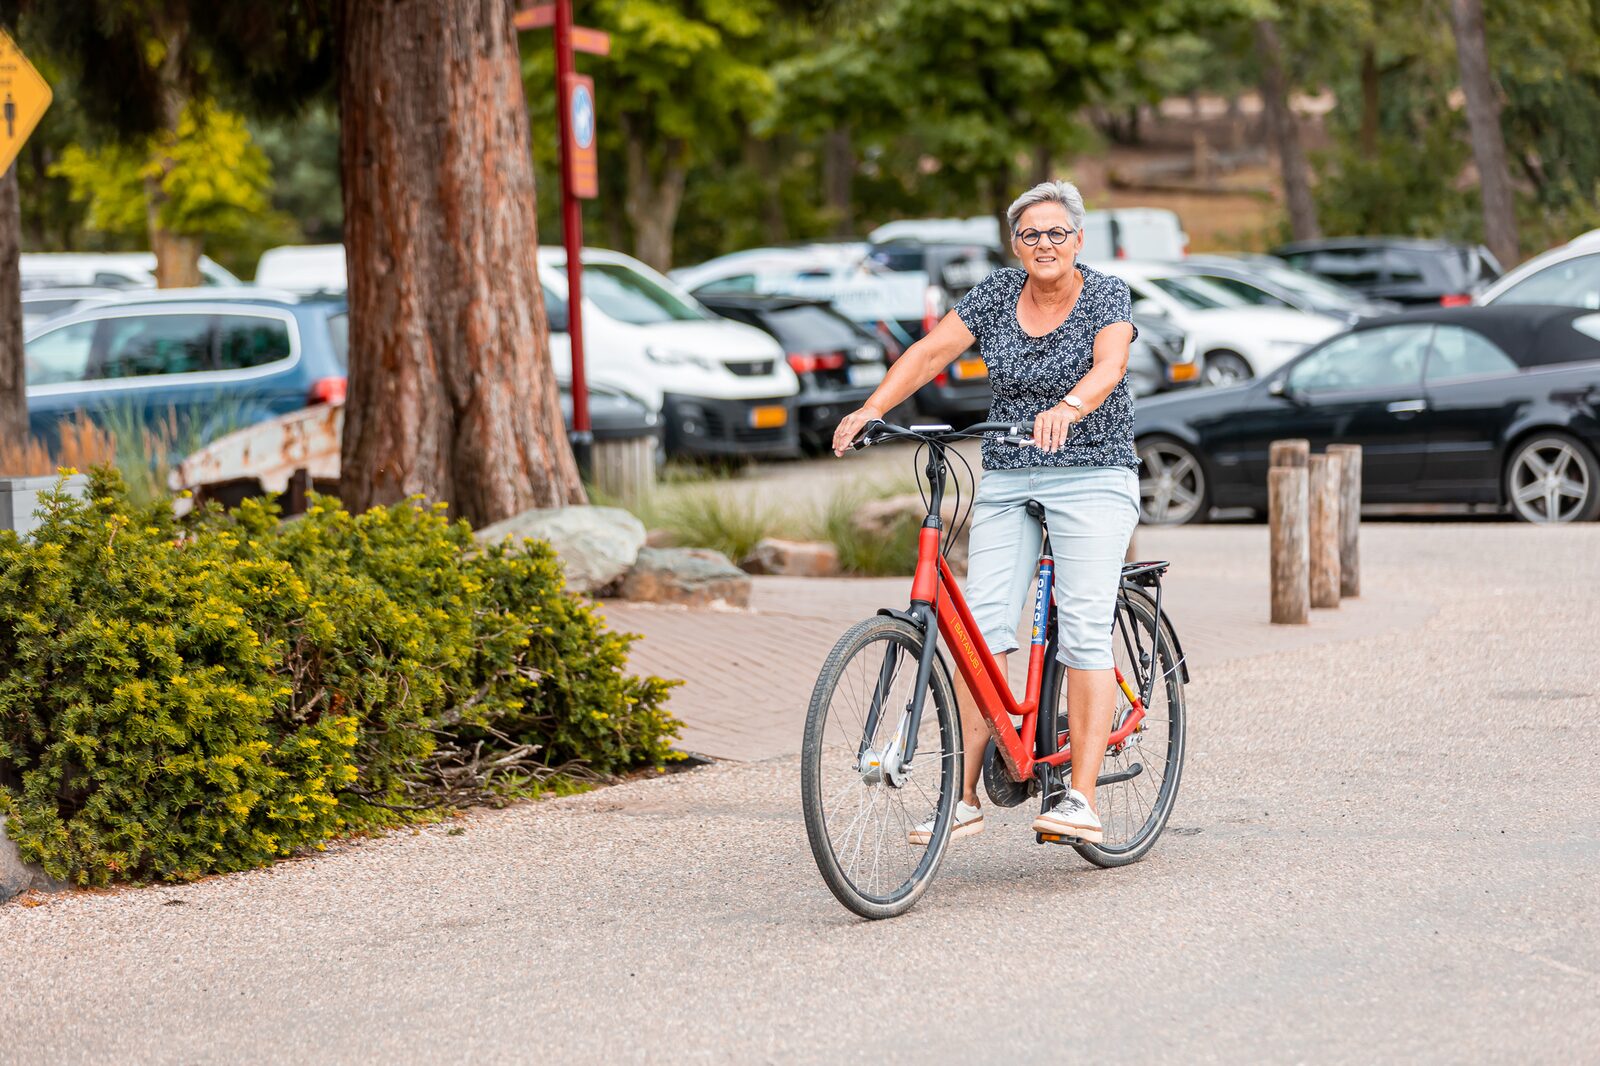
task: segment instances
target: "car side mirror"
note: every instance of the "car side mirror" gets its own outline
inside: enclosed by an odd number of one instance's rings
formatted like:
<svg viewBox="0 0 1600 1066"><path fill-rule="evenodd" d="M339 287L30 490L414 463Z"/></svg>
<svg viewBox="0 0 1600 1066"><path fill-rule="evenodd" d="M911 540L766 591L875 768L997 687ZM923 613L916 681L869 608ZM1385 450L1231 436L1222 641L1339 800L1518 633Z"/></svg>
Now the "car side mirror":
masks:
<svg viewBox="0 0 1600 1066"><path fill-rule="evenodd" d="M569 331L568 311L565 303L557 304L551 304L547 302L548 327L551 332L564 333Z"/></svg>
<svg viewBox="0 0 1600 1066"><path fill-rule="evenodd" d="M1302 396L1288 384L1287 376L1281 376L1271 381L1267 390L1269 395L1285 399L1298 406L1304 402Z"/></svg>
<svg viewBox="0 0 1600 1066"><path fill-rule="evenodd" d="M1149 298L1143 298L1134 302L1131 306L1131 313L1137 315L1143 315L1165 319L1169 317L1165 308Z"/></svg>

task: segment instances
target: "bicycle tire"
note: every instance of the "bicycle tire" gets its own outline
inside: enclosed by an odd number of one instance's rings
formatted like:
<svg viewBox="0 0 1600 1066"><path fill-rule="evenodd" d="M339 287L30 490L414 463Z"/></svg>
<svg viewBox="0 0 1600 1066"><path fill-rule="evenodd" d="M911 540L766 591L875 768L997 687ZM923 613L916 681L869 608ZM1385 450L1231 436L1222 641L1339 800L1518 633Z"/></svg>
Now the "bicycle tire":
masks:
<svg viewBox="0 0 1600 1066"><path fill-rule="evenodd" d="M1166 770L1148 815L1136 838L1117 844L1077 842L1071 845L1084 859L1101 868L1122 867L1141 860L1150 852L1168 823L1180 787L1186 744L1186 706L1184 692L1184 671L1173 652L1176 645L1167 616L1163 615L1159 634L1154 632L1154 602L1141 591L1128 589L1119 594L1117 611L1132 624L1139 624L1155 654L1151 667L1163 678L1152 691L1152 706L1157 692L1164 687L1167 737ZM1066 671L1059 671L1048 703L1055 711L1058 736L1067 733L1063 695ZM1101 786L1098 804L1105 821L1106 790L1123 786ZM1125 672L1131 686L1138 687L1136 679Z"/></svg>
<svg viewBox="0 0 1600 1066"><path fill-rule="evenodd" d="M891 643L904 650L913 665L922 649L924 633L906 620L889 616L876 616L857 623L840 638L821 668L808 708L801 758L802 807L810 849L826 885L843 906L865 919L896 917L913 907L933 880L948 844L955 805L959 797L962 768L961 739L953 687L943 665L936 659L930 676L917 753L913 760L913 770L934 763L938 792L932 837L926 845L905 845L922 849L910 876L888 893L870 892L842 865L829 830L824 783L824 761L829 753L826 735L833 699L853 662L876 646ZM920 748L931 713L940 744L937 756ZM828 769L836 779L860 772L852 765L842 771L830 761ZM848 763L851 751L832 751ZM885 785L862 784L862 788L889 788ZM918 798L927 799L926 789Z"/></svg>

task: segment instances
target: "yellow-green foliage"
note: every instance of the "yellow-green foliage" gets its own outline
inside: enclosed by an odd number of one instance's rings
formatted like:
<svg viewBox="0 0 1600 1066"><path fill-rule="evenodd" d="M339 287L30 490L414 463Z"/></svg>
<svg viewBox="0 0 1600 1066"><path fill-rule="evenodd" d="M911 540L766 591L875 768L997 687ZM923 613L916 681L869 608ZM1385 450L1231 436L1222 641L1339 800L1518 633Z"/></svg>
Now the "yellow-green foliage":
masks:
<svg viewBox="0 0 1600 1066"><path fill-rule="evenodd" d="M268 211L269 165L242 118L205 100L186 105L176 131L162 131L142 146L111 144L91 151L75 144L67 146L49 173L67 179L73 200L88 205L88 226L106 233L142 235L149 227L146 179L158 179L165 196L156 219L162 228L178 234L221 236L244 233Z"/></svg>
<svg viewBox="0 0 1600 1066"><path fill-rule="evenodd" d="M469 749L482 754L534 745L537 766L605 774L666 760L677 724L663 708L669 683L625 674L629 637L605 631L586 604L563 591L559 565L546 545L534 543L477 553L468 529L413 501L352 516L322 497L300 520L279 524L272 506L249 502L232 514L209 513L182 527L165 504L131 505L114 473L98 472L88 502L54 495L42 526L27 543L0 532L0 807L10 809L9 834L52 874L90 885L122 879L180 879L255 866L346 832L400 821L455 793L441 786L439 752ZM528 778L512 775L491 784L511 791Z"/></svg>

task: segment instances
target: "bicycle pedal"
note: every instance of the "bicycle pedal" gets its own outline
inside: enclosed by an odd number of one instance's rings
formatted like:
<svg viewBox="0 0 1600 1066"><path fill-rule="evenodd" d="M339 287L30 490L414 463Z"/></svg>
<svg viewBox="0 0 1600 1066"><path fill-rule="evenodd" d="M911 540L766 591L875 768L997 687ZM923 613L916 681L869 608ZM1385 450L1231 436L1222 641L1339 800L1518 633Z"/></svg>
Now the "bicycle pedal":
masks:
<svg viewBox="0 0 1600 1066"><path fill-rule="evenodd" d="M1036 842L1075 845L1083 842L1081 838L1062 834L1044 833L1036 832Z"/></svg>

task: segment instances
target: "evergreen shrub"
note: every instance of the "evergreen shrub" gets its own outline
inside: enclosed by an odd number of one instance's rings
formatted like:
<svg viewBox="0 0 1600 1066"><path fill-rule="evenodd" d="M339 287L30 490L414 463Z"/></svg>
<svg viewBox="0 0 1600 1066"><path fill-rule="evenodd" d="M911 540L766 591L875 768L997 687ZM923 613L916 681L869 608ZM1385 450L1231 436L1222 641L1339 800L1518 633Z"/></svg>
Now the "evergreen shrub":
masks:
<svg viewBox="0 0 1600 1066"><path fill-rule="evenodd" d="M525 795L559 779L599 777L667 761L678 724L663 708L671 683L625 672L631 636L608 632L588 604L566 592L555 554L539 541L479 549L466 526L415 500L351 516L332 499L317 497L304 517L281 523L272 502L255 502L177 522L167 502L133 503L114 471L100 470L85 501L56 493L30 542L0 531L0 807L24 856L79 884L156 879L179 880L256 866L341 835L425 817L442 807Z"/></svg>

